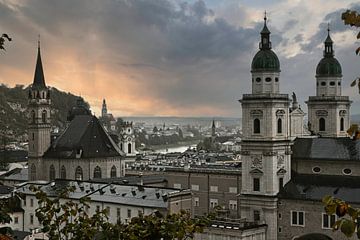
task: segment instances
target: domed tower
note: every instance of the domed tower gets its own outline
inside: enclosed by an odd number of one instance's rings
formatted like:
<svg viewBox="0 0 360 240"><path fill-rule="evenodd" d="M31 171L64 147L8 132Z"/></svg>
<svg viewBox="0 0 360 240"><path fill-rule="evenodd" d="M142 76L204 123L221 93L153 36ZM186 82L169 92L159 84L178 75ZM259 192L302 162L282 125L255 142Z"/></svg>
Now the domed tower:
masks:
<svg viewBox="0 0 360 240"><path fill-rule="evenodd" d="M38 46L37 60L33 82L29 89L28 102L28 143L29 151L28 149L29 161L29 180L33 180L41 178L41 171L40 171L42 164L41 158L46 150L50 147L50 142L51 138L50 134L51 126L51 119L50 104L51 106L50 92L49 88L46 86L45 81L42 64L40 50L40 42Z"/></svg>
<svg viewBox="0 0 360 240"><path fill-rule="evenodd" d="M261 32L261 40L259 46L259 50L254 57L251 65L252 83L252 94L244 94L240 101L242 106L242 128L243 134L241 146L242 172L242 185L240 199L240 207L241 217L253 221L265 221L268 225L266 239L277 239L277 221L273 221L277 218L277 203L276 196L282 186L291 179L291 166L290 149L292 142L289 135L290 131L289 111L290 107L290 100L288 94L280 94L279 91L280 64L277 56L271 49L270 32L267 26L267 19L265 15L264 22L264 26Z"/></svg>
<svg viewBox="0 0 360 240"><path fill-rule="evenodd" d="M254 57L252 63L251 67L252 79L252 94L263 93L279 93L279 83L280 67L280 63L278 58L276 54L271 49L270 32L267 26L267 19L265 16L264 21L264 26L261 32L261 40L259 44L259 50Z"/></svg>
<svg viewBox="0 0 360 240"><path fill-rule="evenodd" d="M310 96L307 102L309 117L309 130L315 134L325 137L343 137L347 136L346 130L349 128L350 122L349 111L351 103L348 96L342 96L341 91L342 69L340 64L334 56L333 42L330 36L330 30L328 27L328 34L324 44L324 48L323 57L318 64L316 70L316 96Z"/></svg>

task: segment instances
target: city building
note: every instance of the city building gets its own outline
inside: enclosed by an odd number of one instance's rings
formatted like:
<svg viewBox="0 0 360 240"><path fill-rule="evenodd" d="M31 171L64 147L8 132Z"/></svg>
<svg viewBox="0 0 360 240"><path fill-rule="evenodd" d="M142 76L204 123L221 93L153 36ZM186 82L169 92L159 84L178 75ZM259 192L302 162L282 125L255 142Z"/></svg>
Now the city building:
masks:
<svg viewBox="0 0 360 240"><path fill-rule="evenodd" d="M108 221L112 223L120 222L127 223L131 218L142 214L147 215L152 214L158 211L163 214L173 213L177 213L182 209L192 212L192 201L191 192L187 190L177 190L172 188L154 187L139 185L120 184L82 181L77 181L58 179L53 181L30 182L24 183L17 187L16 191L25 195L20 205L22 210L21 214L13 215L14 221L9 225L14 229L24 231L30 231L36 229L40 229L42 226L37 219L35 211L39 205L34 193L30 187L38 187L50 197L55 197L56 192L71 186L75 188L75 192L70 192L66 201L70 200L78 204L80 199L85 196L90 198L88 213L92 214L100 210L108 209Z"/></svg>
<svg viewBox="0 0 360 240"><path fill-rule="evenodd" d="M28 161L29 171L29 180L53 180L57 178L77 180L89 180L95 178L106 178L119 176L123 176L125 169L122 160L124 154L109 136L95 116L79 102L76 107L71 110L69 117L70 123L64 132L52 142L50 133L51 127L51 103L50 90L46 85L41 58L39 42L34 80L29 90L28 105L29 116L28 120L29 126L28 130L29 134L29 157Z"/></svg>

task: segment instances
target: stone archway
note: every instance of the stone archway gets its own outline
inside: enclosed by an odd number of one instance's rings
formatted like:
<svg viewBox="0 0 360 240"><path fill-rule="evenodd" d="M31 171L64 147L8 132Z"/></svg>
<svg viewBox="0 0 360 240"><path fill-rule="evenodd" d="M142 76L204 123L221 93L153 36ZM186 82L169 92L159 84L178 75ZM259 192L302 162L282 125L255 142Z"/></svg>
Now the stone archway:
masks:
<svg viewBox="0 0 360 240"><path fill-rule="evenodd" d="M307 234L299 237L295 237L294 240L331 240L333 239L328 236L320 233L310 233L312 234Z"/></svg>

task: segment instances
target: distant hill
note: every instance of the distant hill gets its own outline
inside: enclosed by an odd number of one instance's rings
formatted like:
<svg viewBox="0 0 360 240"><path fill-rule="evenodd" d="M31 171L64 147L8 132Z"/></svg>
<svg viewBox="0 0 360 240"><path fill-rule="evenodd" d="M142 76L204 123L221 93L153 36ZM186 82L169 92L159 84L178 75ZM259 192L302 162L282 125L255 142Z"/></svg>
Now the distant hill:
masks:
<svg viewBox="0 0 360 240"><path fill-rule="evenodd" d="M27 128L27 119L26 114L28 95L28 87L24 87L23 85L18 85L14 88L10 88L6 86L1 84L0 87L0 136L2 132L15 138L24 138ZM65 124L68 112L75 104L78 97L70 93L62 92L55 88L51 88L51 99L52 103L51 107L52 117L52 125L58 127L63 128Z"/></svg>
<svg viewBox="0 0 360 240"><path fill-rule="evenodd" d="M157 126L161 127L164 123L166 126L170 125L177 124L181 126L190 125L196 125L204 127L205 126L210 127L212 124L213 119L216 123L220 123L221 127L222 126L241 127L241 119L233 117L166 117L150 116L146 117L136 116L131 117L122 117L123 120L127 121L131 121L137 123L145 123L148 125Z"/></svg>

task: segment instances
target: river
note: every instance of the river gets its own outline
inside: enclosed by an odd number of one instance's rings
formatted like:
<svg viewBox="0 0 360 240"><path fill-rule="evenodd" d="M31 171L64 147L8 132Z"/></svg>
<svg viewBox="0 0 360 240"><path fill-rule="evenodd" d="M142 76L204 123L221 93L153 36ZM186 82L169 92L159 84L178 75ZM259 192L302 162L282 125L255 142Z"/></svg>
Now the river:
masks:
<svg viewBox="0 0 360 240"><path fill-rule="evenodd" d="M196 148L197 145L195 144L189 144L191 145L186 145L174 147L172 147L165 149L159 149L154 151L157 153L165 153L178 152L182 152L186 151L189 147L190 146L192 148Z"/></svg>

